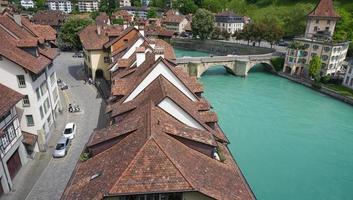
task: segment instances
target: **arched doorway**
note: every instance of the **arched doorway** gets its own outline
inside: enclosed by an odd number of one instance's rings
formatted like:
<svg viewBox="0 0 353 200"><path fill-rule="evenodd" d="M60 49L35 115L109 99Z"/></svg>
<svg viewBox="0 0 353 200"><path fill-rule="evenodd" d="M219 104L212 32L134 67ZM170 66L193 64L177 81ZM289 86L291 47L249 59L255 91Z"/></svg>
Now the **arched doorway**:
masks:
<svg viewBox="0 0 353 200"><path fill-rule="evenodd" d="M97 69L99 70L96 70L95 74L95 78L98 79L103 79L104 77L104 73L101 69Z"/></svg>

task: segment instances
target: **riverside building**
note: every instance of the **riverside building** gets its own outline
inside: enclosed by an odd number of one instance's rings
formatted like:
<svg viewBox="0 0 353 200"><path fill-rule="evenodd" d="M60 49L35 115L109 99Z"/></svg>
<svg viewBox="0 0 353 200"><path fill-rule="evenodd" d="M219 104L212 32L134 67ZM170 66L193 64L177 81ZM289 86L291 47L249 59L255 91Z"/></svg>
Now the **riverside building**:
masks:
<svg viewBox="0 0 353 200"><path fill-rule="evenodd" d="M333 36L336 24L340 17L334 9L332 0L320 0L320 1L313 11L307 16L307 25L304 37L296 38L293 40L302 46L299 48L289 47L286 56L283 71L293 75L308 76L308 70L311 59L316 55L321 58L322 63L321 76L335 76L341 69L347 53L349 45L349 42L339 42L333 41L332 35Z"/></svg>
<svg viewBox="0 0 353 200"><path fill-rule="evenodd" d="M49 26L32 24L26 17L10 14L6 12L0 15L0 83L13 90L23 95L23 99L15 107L20 111L18 115L22 131L35 136L27 146L27 151L30 152L41 150L46 150L47 142L51 135L51 128L56 119L57 112L61 106L59 96L55 70L52 66L53 61L58 54L57 49L51 47L55 45L56 35L56 31Z"/></svg>
<svg viewBox="0 0 353 200"><path fill-rule="evenodd" d="M219 13L215 15L215 27L216 27L223 31L227 31L229 33L234 34L235 32L243 30L245 24L244 21L244 17L235 15L233 12L228 11L226 12Z"/></svg>
<svg viewBox="0 0 353 200"><path fill-rule="evenodd" d="M112 72L112 94L107 111L111 123L107 127L93 132L86 146L86 152L89 156L88 160L78 163L61 199L116 199L123 200L127 199L176 200L241 199L246 200L255 199L253 194L227 147L228 140L219 126L217 115L211 110L211 106L202 96L202 86L195 77L190 77L183 69L176 66L173 61L165 58L165 49L161 48L150 49L146 46L141 46L133 49L134 55L121 61L117 69Z"/></svg>
<svg viewBox="0 0 353 200"><path fill-rule="evenodd" d="M71 13L72 11L72 5L71 1L67 0L48 0L47 3L49 10L53 10L54 11L58 10L61 11L65 13Z"/></svg>

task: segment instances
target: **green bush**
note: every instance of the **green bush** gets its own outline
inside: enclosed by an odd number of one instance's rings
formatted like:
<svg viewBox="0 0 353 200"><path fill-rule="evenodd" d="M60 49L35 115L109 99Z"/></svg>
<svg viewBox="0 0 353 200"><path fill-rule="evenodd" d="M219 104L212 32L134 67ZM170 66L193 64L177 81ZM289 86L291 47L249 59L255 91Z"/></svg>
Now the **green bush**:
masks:
<svg viewBox="0 0 353 200"><path fill-rule="evenodd" d="M90 154L86 152L83 152L80 156L79 160L82 162L86 161L90 158Z"/></svg>
<svg viewBox="0 0 353 200"><path fill-rule="evenodd" d="M123 19L113 19L112 22L114 24L123 25L123 21L124 23Z"/></svg>
<svg viewBox="0 0 353 200"><path fill-rule="evenodd" d="M273 58L271 59L271 63L277 72L280 71L284 70L283 69L285 59L281 57L277 57L279 58Z"/></svg>
<svg viewBox="0 0 353 200"><path fill-rule="evenodd" d="M323 76L325 77L321 77L321 82L325 84L329 83L331 79L331 77L329 76Z"/></svg>

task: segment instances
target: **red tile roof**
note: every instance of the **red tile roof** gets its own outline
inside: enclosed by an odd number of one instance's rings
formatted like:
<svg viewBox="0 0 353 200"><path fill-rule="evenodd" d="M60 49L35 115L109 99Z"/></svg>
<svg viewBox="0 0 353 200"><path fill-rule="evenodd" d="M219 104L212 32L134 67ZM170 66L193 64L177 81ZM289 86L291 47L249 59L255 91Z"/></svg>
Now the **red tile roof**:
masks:
<svg viewBox="0 0 353 200"><path fill-rule="evenodd" d="M4 115L6 113L20 101L23 97L23 95L1 84L0 85L0 117Z"/></svg>
<svg viewBox="0 0 353 200"><path fill-rule="evenodd" d="M104 44L106 44L109 40L109 36L113 36L117 37L121 34L123 30L123 26L101 26L100 30L101 32L102 33L98 34L97 29L97 25L93 24L89 25L82 30L79 34L79 36L84 48L87 50L99 50L103 49Z"/></svg>
<svg viewBox="0 0 353 200"><path fill-rule="evenodd" d="M8 59L26 69L36 74L42 71L45 67L49 65L58 54L56 49L44 48L40 48L37 43L41 43L45 41L33 33L24 25L22 26L18 25L14 20L11 15L5 13L0 16L0 55ZM30 47L38 49L37 57L25 51L22 47Z"/></svg>
<svg viewBox="0 0 353 200"><path fill-rule="evenodd" d="M23 142L25 144L32 146L37 142L38 136L27 132L22 131L23 137L22 143Z"/></svg>
<svg viewBox="0 0 353 200"><path fill-rule="evenodd" d="M333 1L331 0L320 0L320 1L315 8L308 16L311 17L316 17L333 18L338 18L340 17L336 12L333 5Z"/></svg>
<svg viewBox="0 0 353 200"><path fill-rule="evenodd" d="M34 23L44 25L48 25L56 27L61 25L68 17L68 15L60 11L53 11L49 10L51 11L38 11L31 19Z"/></svg>

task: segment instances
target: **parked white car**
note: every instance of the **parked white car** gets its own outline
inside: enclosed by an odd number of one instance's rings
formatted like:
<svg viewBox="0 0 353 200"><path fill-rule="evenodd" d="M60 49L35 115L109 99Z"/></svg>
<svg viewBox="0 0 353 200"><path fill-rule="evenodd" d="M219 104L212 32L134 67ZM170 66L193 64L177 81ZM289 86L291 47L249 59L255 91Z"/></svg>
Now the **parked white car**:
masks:
<svg viewBox="0 0 353 200"><path fill-rule="evenodd" d="M75 123L67 123L63 132L63 136L70 139L71 141L75 136L76 132L76 128L77 128Z"/></svg>
<svg viewBox="0 0 353 200"><path fill-rule="evenodd" d="M66 156L68 150L71 143L70 139L63 136L59 139L59 140L53 153L53 157L58 158Z"/></svg>

